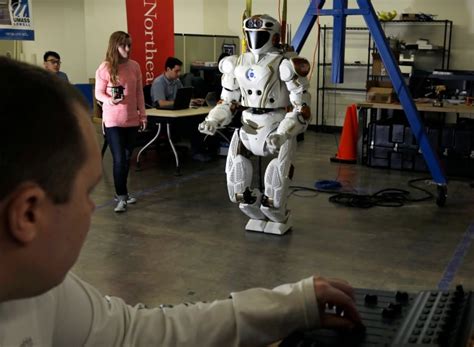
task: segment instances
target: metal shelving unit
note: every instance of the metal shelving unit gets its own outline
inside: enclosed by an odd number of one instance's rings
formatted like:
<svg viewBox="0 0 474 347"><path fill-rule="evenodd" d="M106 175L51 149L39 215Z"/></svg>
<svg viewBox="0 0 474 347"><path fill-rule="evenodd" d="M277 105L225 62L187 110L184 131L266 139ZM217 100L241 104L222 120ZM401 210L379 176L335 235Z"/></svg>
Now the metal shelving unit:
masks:
<svg viewBox="0 0 474 347"><path fill-rule="evenodd" d="M438 67L434 67L440 69L449 69L450 61L450 57L452 36L452 32L453 22L450 20L437 20L427 21L405 20L392 20L394 21L381 22L382 27L386 34L390 34L391 30L398 26L404 26L408 25L413 26L423 26L426 28L433 26L442 27L443 29L442 44L439 49L425 50L406 50L409 51L416 51L416 54L441 54L441 63Z"/></svg>
<svg viewBox="0 0 474 347"><path fill-rule="evenodd" d="M346 78L345 83L340 86L328 84L332 57L328 57L331 48L333 27L324 25L319 28L321 38L319 42L318 53L318 63L316 92L318 97L316 105L316 126L323 131L327 129L329 119L333 119L332 123L336 125L337 109L337 94L360 94L360 97L353 97L352 103L365 101L365 82L377 78L372 75L372 54L375 50L373 41L368 28L364 26L346 27L346 45L350 44L352 40L359 39L366 43L365 53L359 52L360 64L352 61L345 64L346 75L350 74L352 69L361 69L360 76L357 81L350 81ZM387 37L391 36L395 33L400 36L399 39L410 39L414 40L422 35L429 34L429 38L433 38L433 43L439 44L441 48L430 50L401 50L400 53L412 53L426 60L426 56L438 64L430 65L431 69L449 69L450 61L452 30L453 21L447 20L419 21L404 20L395 20L381 23ZM328 117L328 92L332 93L335 101L332 114ZM412 30L409 35L400 30L408 26L422 26L427 29ZM433 31L432 25L442 29L441 32Z"/></svg>

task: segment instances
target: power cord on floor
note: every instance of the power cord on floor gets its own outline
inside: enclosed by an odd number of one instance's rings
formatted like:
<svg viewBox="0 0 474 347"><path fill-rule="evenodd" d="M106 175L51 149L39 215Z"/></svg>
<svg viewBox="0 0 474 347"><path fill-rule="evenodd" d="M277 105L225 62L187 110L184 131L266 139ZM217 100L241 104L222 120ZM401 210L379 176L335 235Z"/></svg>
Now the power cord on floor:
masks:
<svg viewBox="0 0 474 347"><path fill-rule="evenodd" d="M310 198L315 197L319 195L319 191L313 188L306 187L302 186L290 186L291 191L290 192L288 196L288 198L293 195L302 198ZM300 194L300 192L309 192L309 194Z"/></svg>
<svg viewBox="0 0 474 347"><path fill-rule="evenodd" d="M429 200L433 198L433 194L424 190L427 195L421 198L414 199L410 197L410 192L402 189L388 188L369 195L365 195L350 193L344 193L336 194L330 197L329 196L329 201L333 203L343 205L348 207L369 208L376 206L383 207L402 207L408 202L420 202ZM417 187L417 189L423 190L422 188Z"/></svg>
<svg viewBox="0 0 474 347"><path fill-rule="evenodd" d="M349 207L366 208L370 208L375 206L384 207L401 207L410 202L421 202L433 199L434 195L426 189L419 187L415 185L416 182L430 180L430 178L419 178L408 181L409 186L424 193L421 197L412 198L410 191L394 188L388 188L380 190L372 194L362 194L352 191L345 192L340 190L343 188L341 183L337 181L322 180L315 182L315 188L296 186L290 186L290 188L300 191L305 190L320 193L328 193L333 195L329 197L329 201L333 203Z"/></svg>

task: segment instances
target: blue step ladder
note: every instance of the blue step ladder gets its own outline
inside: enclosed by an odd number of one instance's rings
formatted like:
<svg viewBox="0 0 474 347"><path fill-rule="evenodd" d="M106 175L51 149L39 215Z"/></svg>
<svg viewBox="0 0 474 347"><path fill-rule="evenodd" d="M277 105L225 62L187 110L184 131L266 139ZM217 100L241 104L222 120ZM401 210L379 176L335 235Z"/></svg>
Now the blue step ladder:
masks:
<svg viewBox="0 0 474 347"><path fill-rule="evenodd" d="M344 78L344 60L346 17L350 15L362 15L371 34L402 106L414 135L418 142L423 156L434 181L437 186L437 198L436 203L440 206L444 206L447 196L447 181L440 164L439 158L431 145L424 129L423 123L394 56L390 48L386 37L370 0L356 0L359 9L348 9L348 0L333 0L333 9L323 10L325 0L311 0L307 10L294 36L292 44L296 52L300 52L318 16L334 16L333 26L332 73L332 83L342 83Z"/></svg>

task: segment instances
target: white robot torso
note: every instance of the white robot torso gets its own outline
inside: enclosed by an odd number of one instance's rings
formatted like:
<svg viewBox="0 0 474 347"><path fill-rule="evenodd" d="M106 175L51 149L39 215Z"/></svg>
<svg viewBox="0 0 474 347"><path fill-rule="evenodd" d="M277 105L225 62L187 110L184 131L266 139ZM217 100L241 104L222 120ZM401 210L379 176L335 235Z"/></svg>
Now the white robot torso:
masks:
<svg viewBox="0 0 474 347"><path fill-rule="evenodd" d="M270 154L265 142L268 135L277 129L287 114L286 110L288 106L298 107L304 103L309 94L305 95L308 84L306 78L299 76L294 65L293 58L276 50L264 54L256 55L250 52L237 56L227 57L221 63L220 68L223 73L222 84L224 88L222 96L224 101L229 102L236 99L237 94L241 96L240 104L250 109L243 111L240 137L245 147L256 155L265 156Z"/></svg>
<svg viewBox="0 0 474 347"><path fill-rule="evenodd" d="M278 52L258 56L260 59L256 62L256 56L251 53L245 53L240 56L235 69L234 74L240 88L242 98L240 103L244 106L254 108L263 108L267 109L284 108L289 105L289 93L286 84L281 80L279 68L282 61L285 57Z"/></svg>

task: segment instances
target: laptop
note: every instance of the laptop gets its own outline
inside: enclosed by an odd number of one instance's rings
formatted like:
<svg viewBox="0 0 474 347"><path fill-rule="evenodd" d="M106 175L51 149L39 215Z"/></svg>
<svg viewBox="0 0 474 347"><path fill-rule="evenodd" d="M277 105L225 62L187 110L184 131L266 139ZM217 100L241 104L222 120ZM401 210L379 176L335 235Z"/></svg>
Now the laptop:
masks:
<svg viewBox="0 0 474 347"><path fill-rule="evenodd" d="M158 109L163 109L178 110L185 109L189 108L192 96L193 91L193 87L185 87L177 89L177 91L176 96L173 105L166 107L157 106Z"/></svg>

